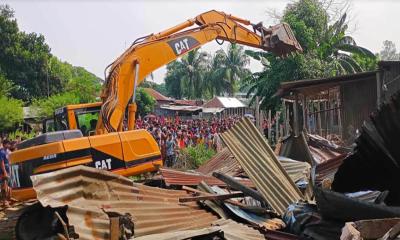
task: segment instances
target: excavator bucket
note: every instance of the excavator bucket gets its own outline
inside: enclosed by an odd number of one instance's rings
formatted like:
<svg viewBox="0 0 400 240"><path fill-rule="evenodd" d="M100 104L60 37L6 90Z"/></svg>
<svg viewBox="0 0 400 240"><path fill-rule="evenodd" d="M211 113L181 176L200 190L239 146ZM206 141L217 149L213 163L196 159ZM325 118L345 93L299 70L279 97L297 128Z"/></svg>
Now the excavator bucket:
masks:
<svg viewBox="0 0 400 240"><path fill-rule="evenodd" d="M264 33L263 45L266 50L270 51L276 55L282 57L286 57L289 53L296 52L302 52L302 48L297 40L294 35L290 27L287 23L282 23L269 28L262 27L262 30Z"/></svg>

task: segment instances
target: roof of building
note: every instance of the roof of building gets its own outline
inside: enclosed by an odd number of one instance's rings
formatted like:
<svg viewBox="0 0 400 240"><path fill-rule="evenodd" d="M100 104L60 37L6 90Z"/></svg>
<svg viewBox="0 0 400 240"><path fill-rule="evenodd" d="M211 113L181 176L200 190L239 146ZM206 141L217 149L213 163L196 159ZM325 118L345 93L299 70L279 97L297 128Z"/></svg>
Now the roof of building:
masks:
<svg viewBox="0 0 400 240"><path fill-rule="evenodd" d="M203 105L203 101L201 100L190 100L178 99L173 102L177 105L197 106L199 106Z"/></svg>
<svg viewBox="0 0 400 240"><path fill-rule="evenodd" d="M147 93L153 97L156 101L172 101L170 102L174 101L170 98L163 95L157 91L151 88L143 88L146 92Z"/></svg>
<svg viewBox="0 0 400 240"><path fill-rule="evenodd" d="M203 108L234 108L247 107L241 101L236 98L232 97L215 97L203 105Z"/></svg>
<svg viewBox="0 0 400 240"><path fill-rule="evenodd" d="M177 105L161 105L160 107L161 109L165 109L175 111L187 111L191 112L198 111L202 109L202 107L197 106L193 106Z"/></svg>
<svg viewBox="0 0 400 240"><path fill-rule="evenodd" d="M355 81L366 80L376 76L376 71L368 71L364 72L346 75L332 77L326 78L310 79L287 82L280 83L280 87L274 95L280 97L287 95L291 92L296 91L302 93L313 93L325 90L337 86L341 84Z"/></svg>

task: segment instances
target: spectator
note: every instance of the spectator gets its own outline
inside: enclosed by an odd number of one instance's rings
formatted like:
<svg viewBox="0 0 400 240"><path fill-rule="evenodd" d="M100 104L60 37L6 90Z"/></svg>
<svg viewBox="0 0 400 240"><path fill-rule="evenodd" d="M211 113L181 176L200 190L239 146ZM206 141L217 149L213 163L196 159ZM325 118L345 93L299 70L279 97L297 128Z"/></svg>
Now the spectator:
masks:
<svg viewBox="0 0 400 240"><path fill-rule="evenodd" d="M191 146L195 146L199 144L204 144L207 148L211 148L216 151L222 148L219 134L231 128L240 118L239 116L231 116L224 118L200 119L181 120L178 116L171 118L152 116L143 119L139 117L135 124L137 129L145 129L151 133L158 144L160 148L162 157L165 162L169 167L172 164L168 155L168 150L167 141L171 142L171 139L174 143L174 151ZM175 153L173 157L175 159L178 153ZM172 138L168 140L169 134Z"/></svg>
<svg viewBox="0 0 400 240"><path fill-rule="evenodd" d="M165 145L166 147L166 159L165 163L167 167L172 167L174 164L175 160L175 156L176 142L173 138L171 133L168 133Z"/></svg>
<svg viewBox="0 0 400 240"><path fill-rule="evenodd" d="M3 147L0 151L0 172L1 192L1 197L3 205L3 207L9 207L9 205L8 201L10 198L10 190L9 186L10 174L10 166L8 157L9 153L9 149L11 145L10 141L4 139L3 143Z"/></svg>

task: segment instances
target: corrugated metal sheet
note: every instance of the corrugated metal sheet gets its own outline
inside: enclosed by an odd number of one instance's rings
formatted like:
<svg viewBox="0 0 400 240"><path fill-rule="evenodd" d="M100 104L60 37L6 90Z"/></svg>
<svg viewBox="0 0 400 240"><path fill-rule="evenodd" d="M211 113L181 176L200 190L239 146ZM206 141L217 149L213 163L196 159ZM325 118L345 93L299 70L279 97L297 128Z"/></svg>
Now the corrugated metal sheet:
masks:
<svg viewBox="0 0 400 240"><path fill-rule="evenodd" d="M262 235L259 231L252 228L246 226L246 225L235 222L231 220L224 220L220 219L213 223L214 226L220 226L220 227L224 232L224 238L228 240L238 240L242 239L245 240L253 240L266 239L263 234Z"/></svg>
<svg viewBox="0 0 400 240"><path fill-rule="evenodd" d="M134 238L134 240L156 240L154 239L161 240L185 240L195 238L201 238L208 239L213 236L220 236L223 234L222 230L218 227L209 227L207 228L192 230L176 231L164 233L155 234Z"/></svg>
<svg viewBox="0 0 400 240"><path fill-rule="evenodd" d="M315 183L320 184L324 179L328 179L333 180L335 174L342 163L347 154L343 154L336 157L326 160L322 163L316 166L316 176Z"/></svg>
<svg viewBox="0 0 400 240"><path fill-rule="evenodd" d="M155 239L160 240L178 240L191 239L197 237L196 239L207 234L218 231L222 233L223 239L230 240L264 240L266 239L263 234L256 230L245 225L235 222L231 220L221 220L216 221L212 223L212 227L196 230L191 230L181 231L159 234L150 235L142 237L136 238L134 239L141 240L151 240Z"/></svg>
<svg viewBox="0 0 400 240"><path fill-rule="evenodd" d="M224 97L215 97L203 105L203 108L239 108L246 107L241 101L236 98Z"/></svg>
<svg viewBox="0 0 400 240"><path fill-rule="evenodd" d="M223 150L219 152L204 164L197 169L197 171L210 176L214 172L219 172L231 176L245 175L244 171L240 165L236 160L228 148L224 148ZM283 157L278 157L279 161L290 177L294 182L301 180L307 180L310 175L310 166L308 163L302 162L297 161Z"/></svg>
<svg viewBox="0 0 400 240"><path fill-rule="evenodd" d="M248 175L259 191L274 210L279 214L283 214L288 206L292 203L304 198L302 194L283 168L276 157L273 151L260 133L249 119L243 118L231 129L221 135L223 140Z"/></svg>
<svg viewBox="0 0 400 240"><path fill-rule="evenodd" d="M107 213L112 212L123 214L129 213L133 217L135 237L158 233L181 230L202 228L210 226L210 222L214 221L218 218L207 211L200 209L196 203L188 203L182 204L178 203L179 197L188 196L185 191L169 190L145 186L135 183L124 177L105 171L83 166L77 166L58 171L32 176L33 185L39 200L43 206L59 207L68 205L67 215L70 225L74 226L76 232L80 235L80 239L109 239L109 219Z"/></svg>
<svg viewBox="0 0 400 240"><path fill-rule="evenodd" d="M292 181L297 182L301 180L308 181L310 176L311 168L310 164L303 162L297 161L283 157L278 157L279 161L292 180Z"/></svg>
<svg viewBox="0 0 400 240"><path fill-rule="evenodd" d="M344 140L348 140L350 142L354 141L355 132L358 128L360 131L364 120L368 119L370 113L377 109L377 86L376 79L375 75L368 77L364 81L349 82L351 83L342 84L340 89L341 95L341 105L342 109L341 113L342 125L342 135Z"/></svg>
<svg viewBox="0 0 400 240"><path fill-rule="evenodd" d="M335 191L344 192L351 192L368 189L369 190L389 191L386 204L400 205L400 189L398 185L400 181L400 150L399 146L400 126L400 92L392 96L392 100L382 105L378 111L371 114L370 120L364 122L360 136L356 140L356 146L353 152L345 159L335 175L334 181L332 186Z"/></svg>
<svg viewBox="0 0 400 240"><path fill-rule="evenodd" d="M383 70L382 79L382 83L386 85L386 86L382 92L382 96L384 100L388 101L393 94L400 90L400 78L398 78L400 75L400 61L382 61L378 63L381 70Z"/></svg>
<svg viewBox="0 0 400 240"><path fill-rule="evenodd" d="M206 175L212 175L213 172L219 172L225 174L229 176L237 176L243 173L243 170L240 165L235 159L231 152L230 152L228 148L225 148L220 151L216 153L213 157L197 169L197 171L202 173Z"/></svg>
<svg viewBox="0 0 400 240"><path fill-rule="evenodd" d="M179 185L196 186L202 181L204 181L209 185L226 186L226 184L218 179L214 177L201 174L202 173L191 172L187 172L163 168L159 170L161 174L163 179L167 185ZM250 179L242 178L236 178L239 182L249 187L254 187L254 185L251 181Z"/></svg>
<svg viewBox="0 0 400 240"><path fill-rule="evenodd" d="M224 205L232 212L238 217L243 219L247 221L251 224L262 229L275 230L281 229L285 227L285 223L280 219L276 218L272 219L266 216L259 215L244 210L239 207L229 203L224 202ZM211 188L215 193L220 194L228 193L229 192L216 186L212 186Z"/></svg>

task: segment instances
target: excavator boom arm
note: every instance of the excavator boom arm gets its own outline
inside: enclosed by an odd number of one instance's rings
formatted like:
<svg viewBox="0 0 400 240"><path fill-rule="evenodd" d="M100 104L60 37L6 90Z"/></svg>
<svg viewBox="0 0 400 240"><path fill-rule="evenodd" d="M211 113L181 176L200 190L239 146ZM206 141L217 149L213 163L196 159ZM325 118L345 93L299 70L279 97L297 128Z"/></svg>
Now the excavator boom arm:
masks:
<svg viewBox="0 0 400 240"><path fill-rule="evenodd" d="M268 28L263 27L261 24L252 24L246 20L213 10L199 15L195 19L190 19L174 27L159 33L150 35L143 38L139 39L114 62L110 66L110 70L101 96L103 101L101 112L96 131L98 134L108 132L114 132L122 129L123 122L126 108L130 102L134 102L135 92L137 86L152 72L176 59L184 54L209 42L218 39L254 47L273 52L278 56L285 56L294 51L301 51L302 49L293 34L290 28L287 24L281 24ZM129 129L133 129L134 120L134 116L130 116ZM247 29L251 27L254 29Z"/></svg>

